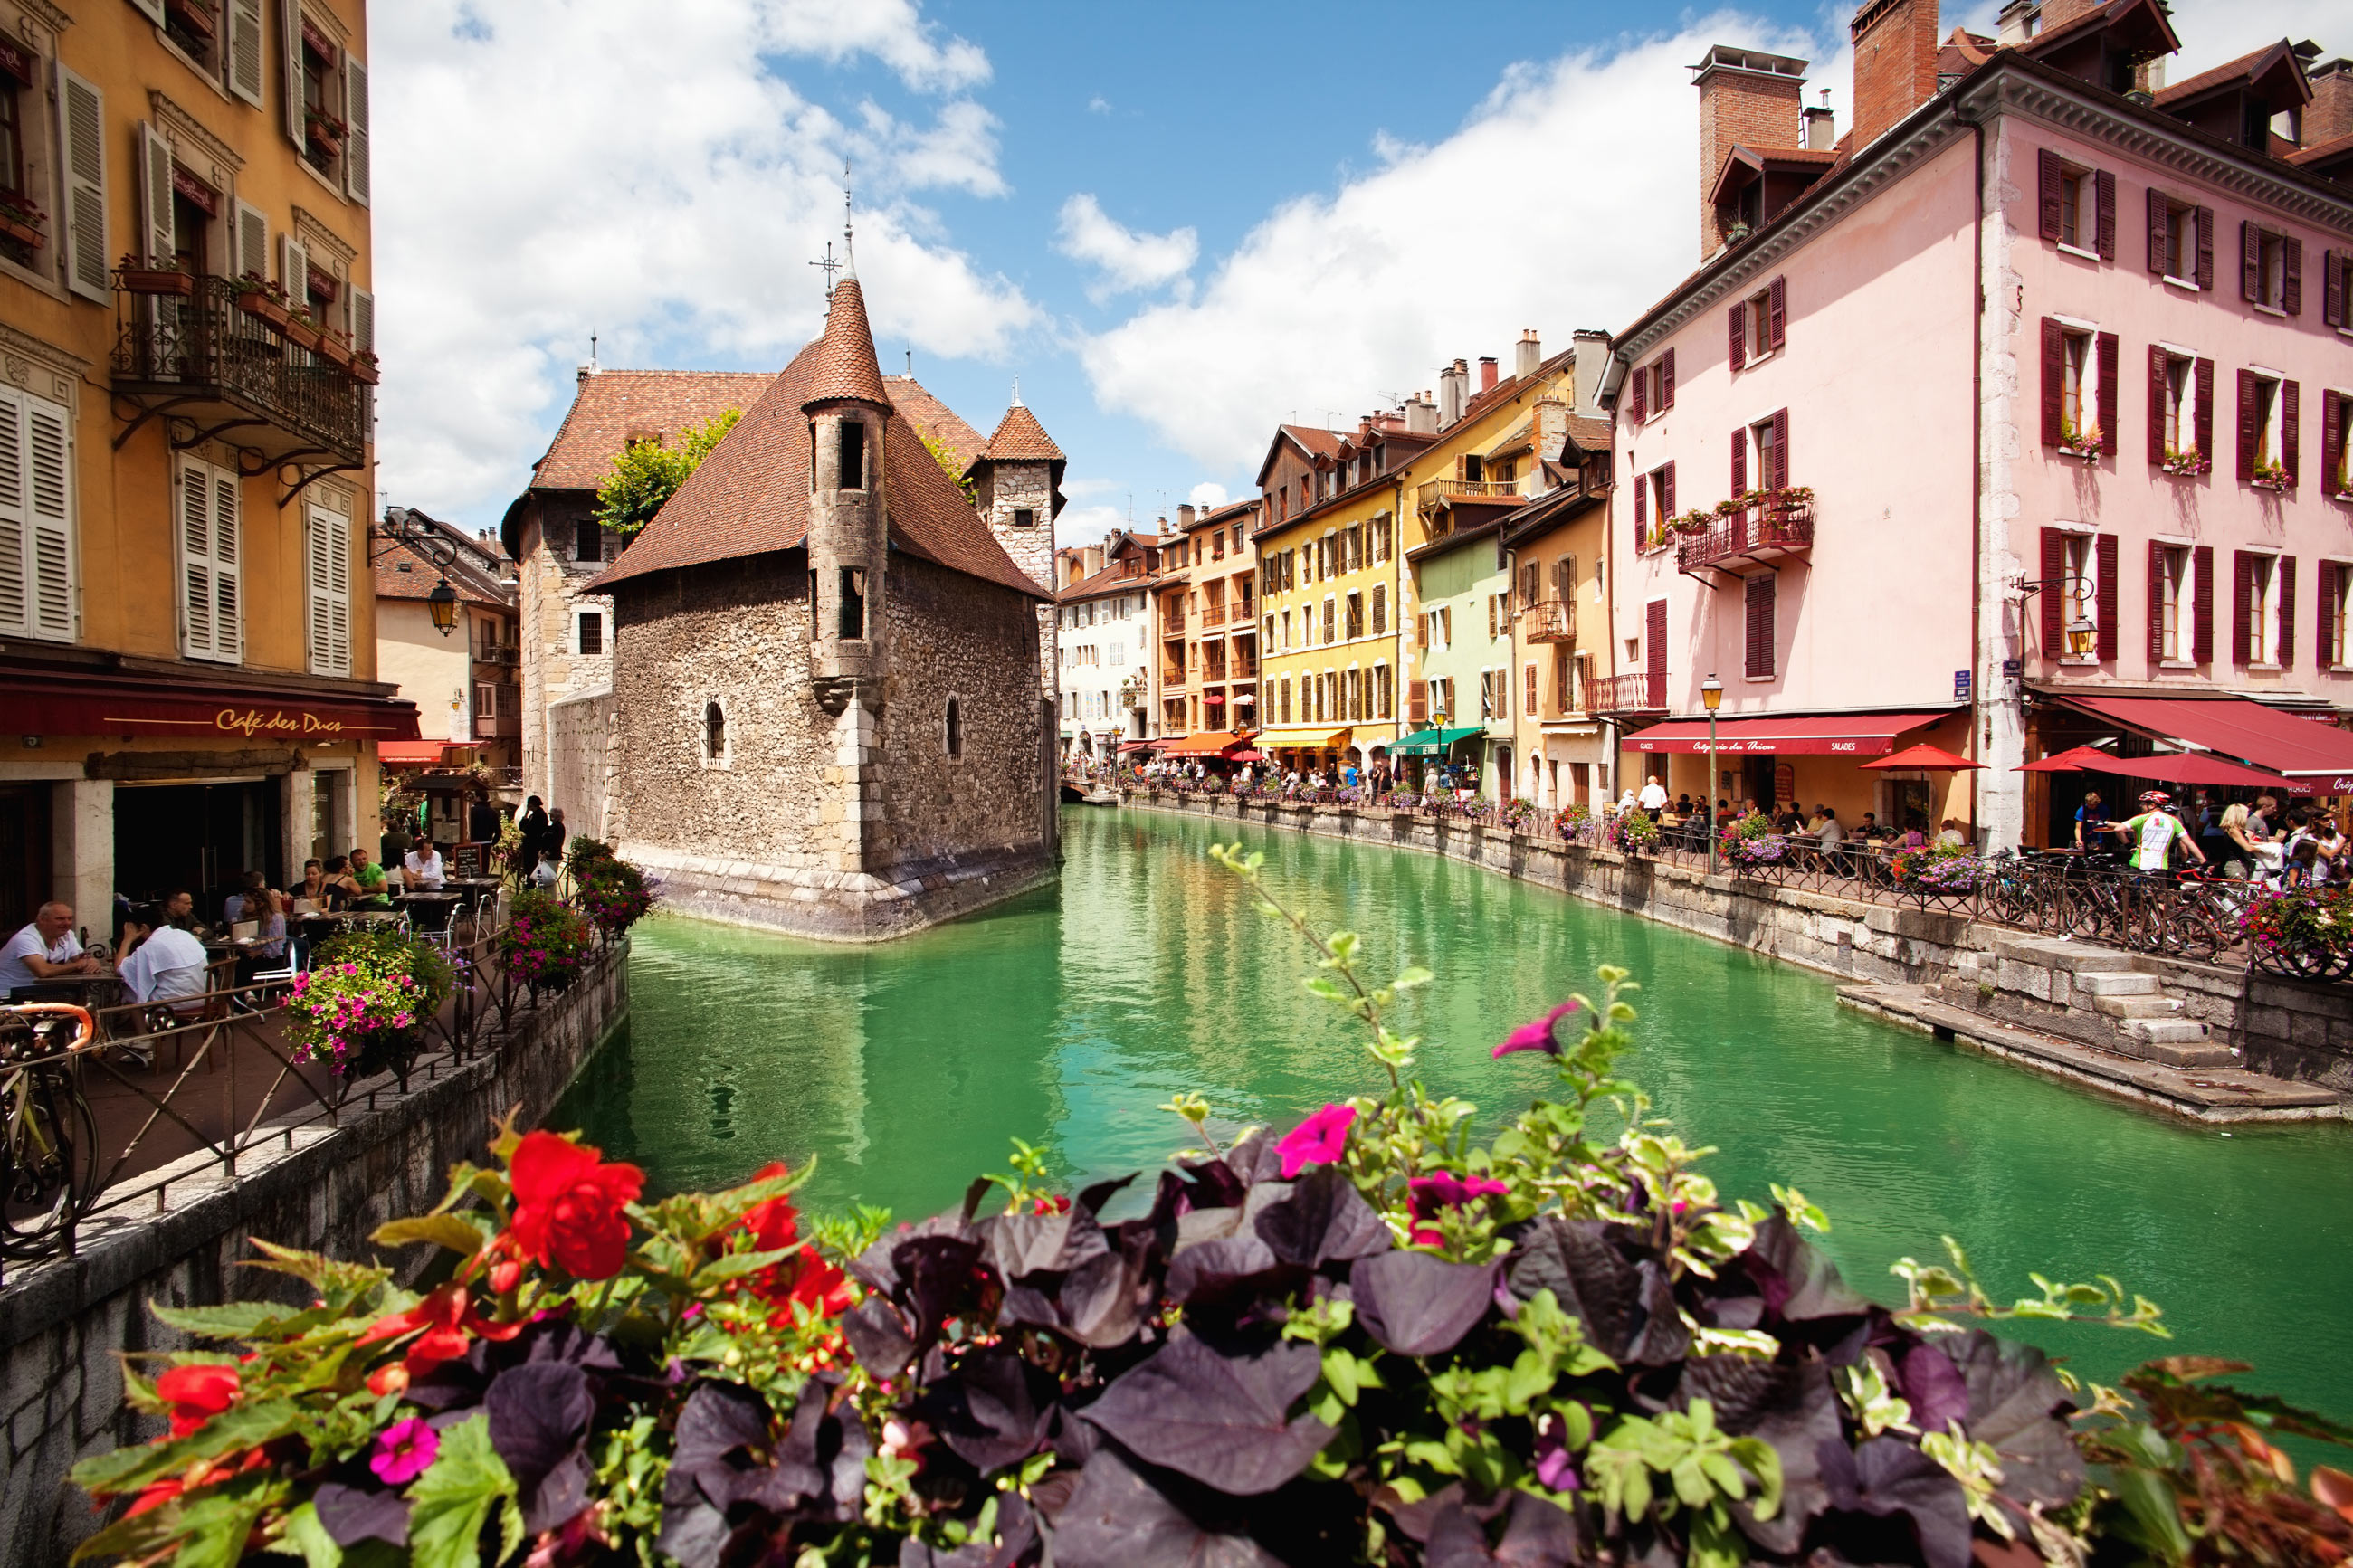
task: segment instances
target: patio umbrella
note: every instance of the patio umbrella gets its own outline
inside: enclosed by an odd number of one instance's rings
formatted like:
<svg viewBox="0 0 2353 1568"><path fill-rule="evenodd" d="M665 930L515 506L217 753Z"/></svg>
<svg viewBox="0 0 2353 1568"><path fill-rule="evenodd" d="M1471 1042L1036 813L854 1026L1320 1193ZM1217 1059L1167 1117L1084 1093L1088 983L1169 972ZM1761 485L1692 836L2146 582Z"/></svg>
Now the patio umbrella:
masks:
<svg viewBox="0 0 2353 1568"><path fill-rule="evenodd" d="M2088 746L2077 746L2024 765L2013 771L2039 773L2055 773L2086 771L2112 771L2116 759L2111 754Z"/></svg>
<svg viewBox="0 0 2353 1568"><path fill-rule="evenodd" d="M1980 770L1985 766L1931 744L1924 742L1862 764L1864 768L1874 770L1956 771Z"/></svg>
<svg viewBox="0 0 2353 1568"><path fill-rule="evenodd" d="M2203 754L2175 753L2138 758L2110 758L2103 771L2126 776L2177 784L2269 788L2286 795L2292 788L2291 781L2267 772Z"/></svg>

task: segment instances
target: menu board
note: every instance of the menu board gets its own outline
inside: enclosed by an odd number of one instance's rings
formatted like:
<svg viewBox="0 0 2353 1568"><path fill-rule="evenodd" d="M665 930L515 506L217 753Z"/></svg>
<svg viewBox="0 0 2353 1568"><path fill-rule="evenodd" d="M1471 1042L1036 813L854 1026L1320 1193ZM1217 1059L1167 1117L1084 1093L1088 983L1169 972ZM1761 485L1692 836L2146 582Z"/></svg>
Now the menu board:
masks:
<svg viewBox="0 0 2353 1568"><path fill-rule="evenodd" d="M453 852L454 865L451 871L458 877L471 878L482 875L482 863L484 846L477 844L457 846Z"/></svg>

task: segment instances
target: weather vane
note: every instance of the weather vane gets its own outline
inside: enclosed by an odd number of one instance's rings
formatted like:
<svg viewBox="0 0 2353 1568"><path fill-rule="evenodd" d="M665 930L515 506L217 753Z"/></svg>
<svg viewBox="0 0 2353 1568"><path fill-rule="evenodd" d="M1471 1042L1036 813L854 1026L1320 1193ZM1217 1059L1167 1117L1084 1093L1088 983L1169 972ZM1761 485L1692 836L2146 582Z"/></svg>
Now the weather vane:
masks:
<svg viewBox="0 0 2353 1568"><path fill-rule="evenodd" d="M821 270L825 276L826 296L829 306L834 289L834 275L844 265L833 257L830 244L828 240L823 259L810 261L809 265Z"/></svg>

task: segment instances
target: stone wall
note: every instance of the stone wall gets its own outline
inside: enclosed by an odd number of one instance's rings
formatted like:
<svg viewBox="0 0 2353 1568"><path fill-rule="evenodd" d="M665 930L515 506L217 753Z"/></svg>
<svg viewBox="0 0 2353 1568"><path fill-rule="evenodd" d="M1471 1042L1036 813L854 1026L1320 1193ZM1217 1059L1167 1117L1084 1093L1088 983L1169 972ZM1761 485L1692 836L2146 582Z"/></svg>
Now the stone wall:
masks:
<svg viewBox="0 0 2353 1568"><path fill-rule="evenodd" d="M191 1156L189 1175L169 1184L163 1209L86 1220L75 1255L11 1273L0 1294L0 1397L4 1397L7 1465L0 1479L0 1562L24 1568L51 1568L101 1522L66 1476L76 1460L158 1435L163 1426L123 1405L118 1352L181 1350L188 1342L149 1315L147 1302L208 1306L234 1297L300 1300L302 1289L288 1277L241 1268L254 1237L353 1258L370 1256L369 1233L387 1219L427 1210L442 1197L450 1164L482 1156L494 1121L518 1107L524 1126L545 1114L628 1008L626 946L613 952L587 979L540 1008L518 1015L510 1037L486 1026L487 1045L470 1061L430 1078L414 1077L405 1096L389 1085L345 1111L341 1125L291 1129L282 1144L248 1151L232 1179ZM423 1256L412 1248L401 1260L414 1268Z"/></svg>
<svg viewBox="0 0 2353 1568"><path fill-rule="evenodd" d="M554 786L550 757L549 710L568 698L609 689L612 677L612 602L607 596L585 595L581 590L604 570L605 562L573 562L576 525L595 510L594 491L533 490L519 531L521 545L518 600L522 693L522 751L525 790L545 797ZM605 651L600 657L578 654L575 627L576 610L597 609L607 616ZM603 553L617 554L618 542L607 540Z"/></svg>
<svg viewBox="0 0 2353 1568"><path fill-rule="evenodd" d="M2249 1068L2276 1076L2316 1082L2341 1091L2353 1091L2353 984L2289 981L2254 973L2248 977L2236 1042Z"/></svg>
<svg viewBox="0 0 2353 1568"><path fill-rule="evenodd" d="M563 700L549 706L546 714L548 757L544 783L545 805L565 809L566 826L573 835L607 839L612 829L611 795L617 768L616 704L610 691Z"/></svg>
<svg viewBox="0 0 2353 1568"><path fill-rule="evenodd" d="M1054 589L1054 499L1050 465L1043 463L999 462L986 466L976 503L994 536L1020 570L1046 590ZM1040 690L1055 695L1059 680L1054 605L1041 602L1035 608L1039 637ZM1026 528L1014 525L1016 511L1029 510L1034 521Z"/></svg>

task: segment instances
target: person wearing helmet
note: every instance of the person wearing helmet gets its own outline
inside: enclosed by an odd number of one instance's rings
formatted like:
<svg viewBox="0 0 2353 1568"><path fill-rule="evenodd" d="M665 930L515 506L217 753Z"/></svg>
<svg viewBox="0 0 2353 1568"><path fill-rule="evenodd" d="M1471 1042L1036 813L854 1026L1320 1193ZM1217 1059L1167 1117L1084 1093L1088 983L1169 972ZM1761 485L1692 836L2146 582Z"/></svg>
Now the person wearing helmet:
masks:
<svg viewBox="0 0 2353 1568"><path fill-rule="evenodd" d="M2114 830L2132 847L2133 866L2139 871L2162 873L2168 868L2170 847L2178 838L2201 866L2207 861L2194 837L2170 810L2171 800L2164 791L2150 790L2140 796L2141 813L2125 823L2114 825Z"/></svg>

